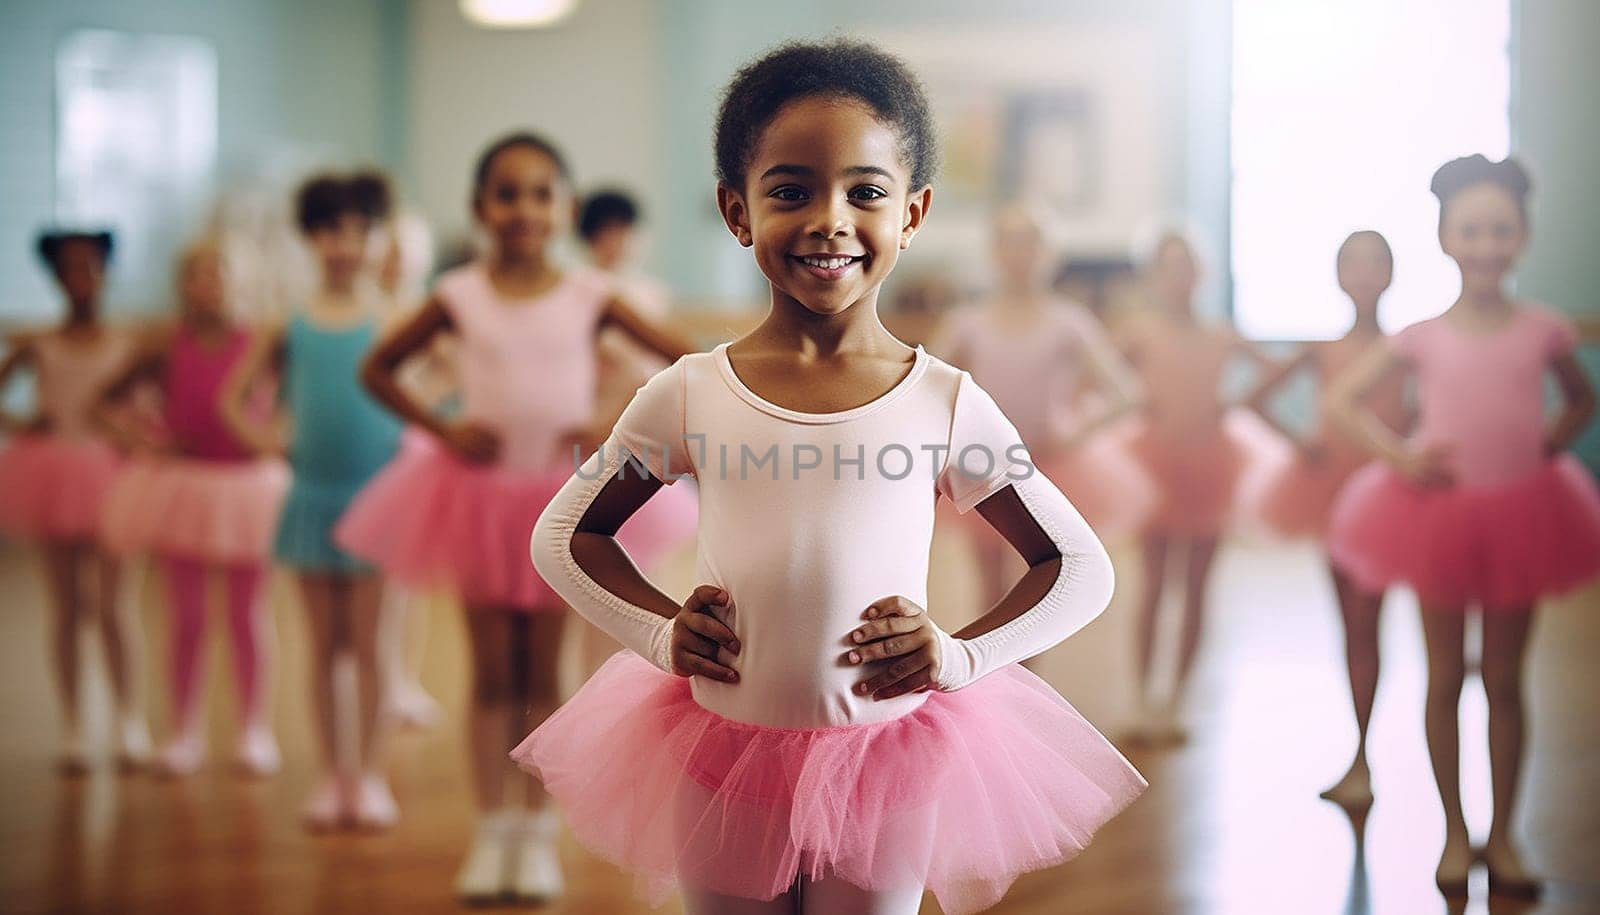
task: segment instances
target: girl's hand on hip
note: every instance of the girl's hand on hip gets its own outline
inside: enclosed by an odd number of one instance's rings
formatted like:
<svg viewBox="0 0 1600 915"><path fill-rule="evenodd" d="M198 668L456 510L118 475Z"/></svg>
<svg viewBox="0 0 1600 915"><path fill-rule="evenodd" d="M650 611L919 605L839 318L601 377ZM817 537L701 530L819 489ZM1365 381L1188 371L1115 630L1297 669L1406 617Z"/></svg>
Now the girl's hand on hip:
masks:
<svg viewBox="0 0 1600 915"><path fill-rule="evenodd" d="M1426 487L1446 487L1454 484L1454 473L1449 464L1453 449L1442 445L1437 445L1406 451L1397 463L1397 469L1406 477L1419 485Z"/></svg>
<svg viewBox="0 0 1600 915"><path fill-rule="evenodd" d="M742 646L731 629L710 608L732 608L731 598L727 591L707 583L696 588L674 618L671 639L672 672L681 676L701 676L728 683L737 683L740 677L733 665Z"/></svg>
<svg viewBox="0 0 1600 915"><path fill-rule="evenodd" d="M847 663L857 665L879 662L881 666L876 674L858 682L855 687L857 695L871 695L874 700L883 700L910 693L935 689L942 662L934 625L924 609L909 599L896 595L874 602L861 615L867 622L851 631L846 640L854 647L844 656Z"/></svg>

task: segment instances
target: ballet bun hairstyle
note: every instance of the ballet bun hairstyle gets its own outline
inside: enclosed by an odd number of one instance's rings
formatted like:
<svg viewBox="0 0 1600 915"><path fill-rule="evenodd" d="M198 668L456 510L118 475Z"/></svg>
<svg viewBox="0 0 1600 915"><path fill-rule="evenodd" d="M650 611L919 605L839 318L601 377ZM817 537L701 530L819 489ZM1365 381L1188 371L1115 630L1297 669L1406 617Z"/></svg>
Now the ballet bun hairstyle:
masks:
<svg viewBox="0 0 1600 915"><path fill-rule="evenodd" d="M381 172L362 171L350 174L321 174L308 179L296 194L296 216L299 227L306 234L335 227L345 215L354 215L363 218L371 225L387 221L392 209L392 196L388 180Z"/></svg>
<svg viewBox="0 0 1600 915"><path fill-rule="evenodd" d="M493 142L480 153L474 168L473 198L474 202L482 192L496 157L509 149L518 148L531 150L545 155L554 163L561 178L570 186L572 182L572 176L566 160L555 144L542 136L528 131L519 131L502 136Z"/></svg>
<svg viewBox="0 0 1600 915"><path fill-rule="evenodd" d="M1467 188L1485 183L1501 187L1514 199L1523 222L1527 224L1527 198L1531 188L1530 176L1518 160L1510 157L1495 163L1479 153L1451 160L1440 167L1431 178L1430 190L1440 203L1440 229L1443 229L1444 211L1451 199Z"/></svg>
<svg viewBox="0 0 1600 915"><path fill-rule="evenodd" d="M86 242L98 251L103 264L110 262L114 248L114 237L112 232L108 230L88 231L84 230L47 230L40 233L37 237L35 246L37 255L53 270L57 270L60 253L63 247L72 242Z"/></svg>
<svg viewBox="0 0 1600 915"><path fill-rule="evenodd" d="M879 120L894 129L900 140L900 158L910 171L912 190L920 190L931 184L939 165L938 143L930 106L920 81L901 59L871 44L846 38L821 42L791 42L780 45L739 69L725 90L719 105L714 134L716 177L722 185L743 193L747 169L763 131L787 103L818 96L855 101L867 106Z"/></svg>

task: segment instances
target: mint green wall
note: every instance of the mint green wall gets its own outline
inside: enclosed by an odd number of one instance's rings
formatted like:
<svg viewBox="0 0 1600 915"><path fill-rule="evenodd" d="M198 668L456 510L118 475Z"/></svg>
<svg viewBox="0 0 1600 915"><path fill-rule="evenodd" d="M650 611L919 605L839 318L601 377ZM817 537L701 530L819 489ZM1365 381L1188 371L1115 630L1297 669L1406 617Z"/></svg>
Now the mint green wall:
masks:
<svg viewBox="0 0 1600 915"><path fill-rule="evenodd" d="M1594 41L1600 34L1600 4L1590 0L1522 0L1515 5L1513 25L1513 149L1531 168L1534 181L1532 242L1519 276L1519 291L1600 326L1600 258L1595 255L1600 239L1600 170L1595 163L1600 144L1600 123L1591 94L1600 82L1600 58L1594 54ZM1600 423L1592 423L1579 445L1579 453L1590 467L1600 472ZM1581 355L1593 380L1600 385L1600 347L1590 344Z"/></svg>
<svg viewBox="0 0 1600 915"><path fill-rule="evenodd" d="M56 315L57 295L30 250L34 233L53 219L54 50L62 35L81 27L198 36L214 44L218 59L218 168L222 178L289 150L335 161L388 161L402 148L389 115L404 112L404 99L390 90L404 67L385 62L385 40L405 30L392 24L407 15L408 4L396 0L35 0L8 0L0 5L0 322L44 320ZM136 295L117 287L115 270L108 288L108 307L118 311L159 306L147 290Z"/></svg>

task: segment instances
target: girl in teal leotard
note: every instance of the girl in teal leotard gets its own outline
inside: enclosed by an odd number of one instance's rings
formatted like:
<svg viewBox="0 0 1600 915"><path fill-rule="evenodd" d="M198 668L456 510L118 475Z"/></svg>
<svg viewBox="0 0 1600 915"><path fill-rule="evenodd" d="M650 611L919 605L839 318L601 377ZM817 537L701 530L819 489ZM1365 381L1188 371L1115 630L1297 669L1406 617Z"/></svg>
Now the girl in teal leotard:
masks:
<svg viewBox="0 0 1600 915"><path fill-rule="evenodd" d="M335 547L330 534L352 497L397 450L402 427L360 387L358 366L377 335L384 303L368 275L368 236L389 213L388 187L380 176L314 177L298 194L299 226L321 265L321 287L281 332L262 334L224 387L222 409L239 438L265 453L288 453L295 478L275 538L275 557L297 571L313 638L314 702L326 771L305 808L306 824L315 830L349 824L374 830L392 825L399 813L381 765L376 654L381 582L375 569ZM357 759L342 759L333 681L334 662L346 653L354 658L358 676ZM252 420L244 404L252 381L276 367L284 382L286 419L292 421L292 438Z"/></svg>

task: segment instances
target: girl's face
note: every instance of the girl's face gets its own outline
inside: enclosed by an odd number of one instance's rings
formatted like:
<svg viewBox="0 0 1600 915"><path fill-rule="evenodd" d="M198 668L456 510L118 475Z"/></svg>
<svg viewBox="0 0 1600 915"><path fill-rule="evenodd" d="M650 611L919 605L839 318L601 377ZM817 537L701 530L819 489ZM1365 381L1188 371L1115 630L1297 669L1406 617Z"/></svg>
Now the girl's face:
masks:
<svg viewBox="0 0 1600 915"><path fill-rule="evenodd" d="M343 288L348 287L367 265L370 251L368 241L372 226L368 219L356 213L344 213L333 224L312 229L306 236L322 268L324 276L329 284Z"/></svg>
<svg viewBox="0 0 1600 915"><path fill-rule="evenodd" d="M931 188L911 189L908 165L901 159L897 132L857 101L812 97L793 101L780 110L758 139L742 189L718 186L718 202L728 227L744 246L753 248L757 264L774 289L818 315L838 315L862 300L872 301L920 226L931 201Z"/></svg>
<svg viewBox="0 0 1600 915"><path fill-rule="evenodd" d="M58 283L66 295L75 316L87 317L92 315L103 290L105 262L100 247L87 239L67 239L58 246L54 262L54 270Z"/></svg>
<svg viewBox="0 0 1600 915"><path fill-rule="evenodd" d="M636 245L637 230L633 225L617 222L603 226L587 241L594 264L606 270L620 270L629 264L633 258Z"/></svg>
<svg viewBox="0 0 1600 915"><path fill-rule="evenodd" d="M1351 299L1359 304L1374 303L1390 285L1392 278L1392 266L1389 255L1382 243L1370 236L1358 236L1347 243L1338 260L1337 274L1340 287Z"/></svg>
<svg viewBox="0 0 1600 915"><path fill-rule="evenodd" d="M1048 266L1043 233L1038 223L1031 215L1020 209L1008 209L996 217L993 235L994 257L1003 285L1032 288L1043 285L1046 280L1044 273Z"/></svg>
<svg viewBox="0 0 1600 915"><path fill-rule="evenodd" d="M496 154L474 199L474 214L491 236L501 257L519 261L542 258L551 239L572 221L575 202L556 162L542 151L523 146L511 146Z"/></svg>
<svg viewBox="0 0 1600 915"><path fill-rule="evenodd" d="M1441 246L1446 254L1457 262L1462 274L1464 290L1498 288L1519 257L1526 243L1526 225L1516 200L1509 191L1493 183L1481 182L1460 190L1444 204L1440 229Z"/></svg>
<svg viewBox="0 0 1600 915"><path fill-rule="evenodd" d="M1168 307L1186 307L1191 303L1199 276L1198 266L1189 242L1177 237L1170 237L1161 242L1150 267L1150 280L1153 294L1158 302Z"/></svg>
<svg viewBox="0 0 1600 915"><path fill-rule="evenodd" d="M221 258L217 252L204 250L192 253L185 258L180 273L180 293L185 319L191 321L216 321L225 317L225 273Z"/></svg>

